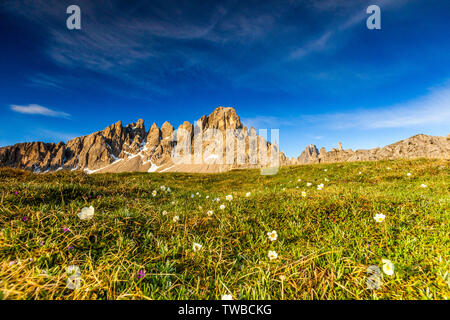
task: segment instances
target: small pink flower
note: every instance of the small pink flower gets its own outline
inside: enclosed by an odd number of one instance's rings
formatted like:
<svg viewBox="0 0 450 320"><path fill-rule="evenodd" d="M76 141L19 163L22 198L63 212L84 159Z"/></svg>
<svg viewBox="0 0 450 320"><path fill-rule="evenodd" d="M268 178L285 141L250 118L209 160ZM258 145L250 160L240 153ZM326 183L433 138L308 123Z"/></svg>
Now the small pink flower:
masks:
<svg viewBox="0 0 450 320"><path fill-rule="evenodd" d="M141 269L138 273L138 274L137 278L140 279L144 278L146 274L146 273L145 269Z"/></svg>

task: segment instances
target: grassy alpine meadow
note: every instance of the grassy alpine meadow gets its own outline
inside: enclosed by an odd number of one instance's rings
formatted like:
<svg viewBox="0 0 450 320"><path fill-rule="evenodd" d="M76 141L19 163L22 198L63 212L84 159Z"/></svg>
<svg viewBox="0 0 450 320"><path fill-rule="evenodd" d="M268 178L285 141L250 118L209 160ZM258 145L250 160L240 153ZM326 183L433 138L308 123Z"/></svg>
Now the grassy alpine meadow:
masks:
<svg viewBox="0 0 450 320"><path fill-rule="evenodd" d="M132 173L87 175L79 172L59 172L47 174L37 174L10 169L0 169L0 299L353 299L447 299L450 295L449 160L409 160L307 165L281 168L275 176L262 176L259 170L238 170L220 174Z"/></svg>

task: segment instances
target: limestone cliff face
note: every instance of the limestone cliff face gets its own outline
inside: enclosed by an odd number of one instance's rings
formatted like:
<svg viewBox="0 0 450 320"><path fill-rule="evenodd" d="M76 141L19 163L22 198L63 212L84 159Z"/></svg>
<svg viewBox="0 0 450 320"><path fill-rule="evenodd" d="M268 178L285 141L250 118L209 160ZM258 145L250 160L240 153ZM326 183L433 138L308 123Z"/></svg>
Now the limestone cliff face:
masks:
<svg viewBox="0 0 450 320"><path fill-rule="evenodd" d="M58 168L65 162L66 148L65 143L60 143L56 144L52 143L33 142L31 143L22 143L11 146L0 148L0 166L5 166L25 169L40 172L41 166L53 170Z"/></svg>
<svg viewBox="0 0 450 320"><path fill-rule="evenodd" d="M350 149L343 150L340 142L338 150L334 148L327 152L323 147L318 153L316 145L309 145L301 154L297 159L297 162L302 164L315 163L327 163L340 162L363 161L389 160L400 159L429 158L450 159L450 134L446 137L432 136L420 134L381 148L377 148L366 150L358 150L354 151Z"/></svg>
<svg viewBox="0 0 450 320"><path fill-rule="evenodd" d="M278 151L278 147L267 142L264 138L257 136L253 127L249 130L243 126L234 108L217 107L209 116L202 116L195 125L188 122L181 124L177 130L168 122L164 123L160 129L155 122L146 132L144 121L141 119L124 127L120 121L102 130L89 135L75 138L65 143L61 142L57 144L37 142L17 144L9 147L0 148L0 166L5 166L25 169L37 172L43 172L61 170L84 170L89 173L100 172L147 171L171 171L212 172L228 170L234 168L260 167L262 157L268 157ZM177 162L173 156L177 150L186 161L181 163ZM217 134L221 135L223 143L222 148L217 147L215 141ZM286 157L281 152L278 160L286 162ZM227 136L226 129L232 129L232 138ZM238 152L238 147L243 147L245 152Z"/></svg>

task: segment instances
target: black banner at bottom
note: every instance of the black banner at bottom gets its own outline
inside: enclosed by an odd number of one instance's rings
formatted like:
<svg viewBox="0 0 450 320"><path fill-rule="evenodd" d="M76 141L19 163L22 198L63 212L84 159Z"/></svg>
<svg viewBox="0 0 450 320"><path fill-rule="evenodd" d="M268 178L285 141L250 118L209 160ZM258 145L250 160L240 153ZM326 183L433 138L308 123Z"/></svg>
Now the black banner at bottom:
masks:
<svg viewBox="0 0 450 320"><path fill-rule="evenodd" d="M312 314L316 317L330 314L360 317L365 314L376 315L391 311L388 309L396 309L402 313L409 312L423 311L423 308L432 307L434 312L438 312L439 308L448 310L449 305L448 301L0 301L0 308L3 314L8 311L15 316L32 316L38 314L60 318L67 316L84 318L88 315L102 314L102 316L108 314L114 315L114 319L121 318L129 320L133 317L139 318L158 319L164 318L173 319L282 319L289 316L308 317Z"/></svg>

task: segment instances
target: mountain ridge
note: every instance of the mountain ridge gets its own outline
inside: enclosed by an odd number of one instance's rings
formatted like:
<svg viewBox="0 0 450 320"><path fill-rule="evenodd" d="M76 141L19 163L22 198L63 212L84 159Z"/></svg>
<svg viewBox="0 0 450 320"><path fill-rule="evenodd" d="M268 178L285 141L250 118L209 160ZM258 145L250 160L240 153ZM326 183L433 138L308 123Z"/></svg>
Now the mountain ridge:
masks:
<svg viewBox="0 0 450 320"><path fill-rule="evenodd" d="M100 172L146 171L150 172L166 170L170 167L176 170L199 172L209 172L224 171L236 167L257 167L252 163L248 145L257 143L258 157L260 150L266 150L267 154L271 154L271 150L279 151L277 145L272 145L263 138L257 135L255 129L244 127L234 108L228 107L218 107L210 115L201 117L195 125L186 121L181 124L176 131L172 125L167 121L159 128L155 122L146 132L144 120L140 119L136 122L123 126L121 120L101 130L87 135L74 138L64 143L27 142L0 148L0 167L11 167L24 169L36 172L44 172L62 170L83 170L89 173ZM199 132L205 135L214 130L222 132L226 130L233 130L238 131L233 138L239 139L245 142L246 148L243 161L238 161L238 153L234 145L232 152L233 164L220 164L208 163L201 167L197 163L176 165L172 156L178 143L185 141L191 151L185 157L197 157L194 153L195 134ZM206 149L211 146L211 142L201 140L199 154L205 153ZM282 152L281 159L287 159ZM178 141L174 141L174 135Z"/></svg>
<svg viewBox="0 0 450 320"><path fill-rule="evenodd" d="M323 147L319 151L315 145L308 145L296 160L297 164L322 163L347 162L356 161L366 161L389 160L402 159L429 158L450 159L450 134L446 137L421 134L417 134L406 139L395 142L386 146L369 149L359 149L355 150L349 149L344 150L341 143L339 142L339 149L333 148L327 152Z"/></svg>
<svg viewBox="0 0 450 320"><path fill-rule="evenodd" d="M203 115L195 124L185 121L176 129L167 121L160 127L155 122L146 130L143 118L125 126L119 121L99 131L72 139L64 143L26 142L0 148L0 167L10 167L28 170L39 173L62 170L83 170L88 173L119 172L137 171L146 172L221 172L236 168L260 168L264 167L316 163L388 160L404 158L409 159L422 157L427 158L450 158L450 135L443 137L419 134L384 147L364 150L344 150L340 141L338 149L332 148L329 152L310 143L297 158L287 158L277 145L266 141L266 138L258 135L253 127L249 129L243 125L234 108L228 107L218 107L209 115ZM218 135L222 142L217 144Z"/></svg>

